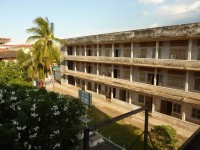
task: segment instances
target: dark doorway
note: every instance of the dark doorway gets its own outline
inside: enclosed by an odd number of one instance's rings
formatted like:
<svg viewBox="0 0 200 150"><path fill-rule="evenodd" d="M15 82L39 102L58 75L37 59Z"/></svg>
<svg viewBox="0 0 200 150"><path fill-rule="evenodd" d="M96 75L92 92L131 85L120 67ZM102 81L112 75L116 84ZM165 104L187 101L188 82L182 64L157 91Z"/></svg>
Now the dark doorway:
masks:
<svg viewBox="0 0 200 150"><path fill-rule="evenodd" d="M116 98L116 88L113 88L113 98Z"/></svg>
<svg viewBox="0 0 200 150"><path fill-rule="evenodd" d="M87 90L91 90L90 91L92 90L92 83L90 82L88 82L87 86Z"/></svg>
<svg viewBox="0 0 200 150"><path fill-rule="evenodd" d="M68 46L67 49L68 55L73 55L73 47L72 46Z"/></svg>
<svg viewBox="0 0 200 150"><path fill-rule="evenodd" d="M164 114L169 115L171 116L172 110L172 102L167 101L163 100L161 100L160 112Z"/></svg>
<svg viewBox="0 0 200 150"><path fill-rule="evenodd" d="M119 49L115 49L114 53L114 57L119 57Z"/></svg>
<svg viewBox="0 0 200 150"><path fill-rule="evenodd" d="M152 73L148 73L147 82L147 84L152 84L153 86L154 82L154 74Z"/></svg>
<svg viewBox="0 0 200 150"><path fill-rule="evenodd" d="M158 74L157 73L156 85L160 86L161 84L162 86L162 75Z"/></svg>
<svg viewBox="0 0 200 150"><path fill-rule="evenodd" d="M87 56L92 56L92 51L91 50L87 50Z"/></svg>
<svg viewBox="0 0 200 150"><path fill-rule="evenodd" d="M67 61L68 69L69 70L73 70L74 66L73 67L73 62L71 61Z"/></svg>
<svg viewBox="0 0 200 150"><path fill-rule="evenodd" d="M119 76L120 70L118 69L114 69L114 78L119 78Z"/></svg>
<svg viewBox="0 0 200 150"><path fill-rule="evenodd" d="M72 76L68 76L68 83L72 85L75 85L75 78Z"/></svg>
<svg viewBox="0 0 200 150"><path fill-rule="evenodd" d="M123 101L126 101L126 90L120 90L120 98L119 99Z"/></svg>
<svg viewBox="0 0 200 150"><path fill-rule="evenodd" d="M91 73L92 68L91 70L92 67L90 66L88 66L86 67L87 73Z"/></svg>
<svg viewBox="0 0 200 150"><path fill-rule="evenodd" d="M97 83L95 83L94 88L94 92L97 92Z"/></svg>
<svg viewBox="0 0 200 150"><path fill-rule="evenodd" d="M152 113L152 107L153 97L147 96L146 95L145 103L145 107L146 105L150 113L151 111Z"/></svg>

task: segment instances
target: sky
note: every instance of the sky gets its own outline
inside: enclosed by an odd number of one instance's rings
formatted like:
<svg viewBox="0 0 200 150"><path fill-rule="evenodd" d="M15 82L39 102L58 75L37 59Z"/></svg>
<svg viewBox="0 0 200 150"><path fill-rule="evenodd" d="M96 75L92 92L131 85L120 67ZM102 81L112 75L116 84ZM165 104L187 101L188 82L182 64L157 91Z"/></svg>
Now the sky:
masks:
<svg viewBox="0 0 200 150"><path fill-rule="evenodd" d="M81 36L98 34L130 30L169 25L190 23L195 22L200 22L200 0L0 0L0 37L8 38L12 38L12 40L18 42L25 41L31 34L26 33L26 29L36 26L31 22L37 17L48 17L49 20L55 24L55 29L54 36L60 38L65 38Z"/></svg>

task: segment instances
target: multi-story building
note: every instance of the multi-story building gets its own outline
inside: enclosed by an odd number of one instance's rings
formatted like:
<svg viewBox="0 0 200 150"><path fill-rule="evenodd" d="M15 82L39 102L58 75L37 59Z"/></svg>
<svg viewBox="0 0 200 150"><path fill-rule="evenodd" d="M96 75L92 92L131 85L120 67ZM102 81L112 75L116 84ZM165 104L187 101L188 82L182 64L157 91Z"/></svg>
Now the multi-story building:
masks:
<svg viewBox="0 0 200 150"><path fill-rule="evenodd" d="M186 121L200 124L200 23L191 23L193 24L188 24L160 27L112 33L87 36L66 39L67 45L63 46L61 49L63 56L61 63L61 71L62 75L61 84L65 85L69 84L92 92L104 95L107 99L114 100L123 101L133 105L137 105L142 106L147 105L151 113L154 114L154 113L165 116L172 116L171 119Z"/></svg>

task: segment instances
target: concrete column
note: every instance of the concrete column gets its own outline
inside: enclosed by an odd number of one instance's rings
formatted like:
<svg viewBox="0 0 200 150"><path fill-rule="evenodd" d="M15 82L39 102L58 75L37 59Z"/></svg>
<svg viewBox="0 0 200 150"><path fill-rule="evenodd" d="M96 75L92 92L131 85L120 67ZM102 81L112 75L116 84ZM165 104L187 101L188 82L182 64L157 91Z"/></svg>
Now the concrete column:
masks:
<svg viewBox="0 0 200 150"><path fill-rule="evenodd" d="M114 78L114 65L112 63L111 68L111 78Z"/></svg>
<svg viewBox="0 0 200 150"><path fill-rule="evenodd" d="M189 75L189 71L187 69L186 74L185 87L185 91L187 92L188 91L188 87Z"/></svg>
<svg viewBox="0 0 200 150"><path fill-rule="evenodd" d="M130 92L129 90L129 104L133 104L132 103L131 90Z"/></svg>
<svg viewBox="0 0 200 150"><path fill-rule="evenodd" d="M155 55L155 59L158 59L158 55L159 47L159 41L156 41L156 46Z"/></svg>
<svg viewBox="0 0 200 150"><path fill-rule="evenodd" d="M156 97L153 97L152 106L152 112L156 111L155 110L156 102Z"/></svg>
<svg viewBox="0 0 200 150"><path fill-rule="evenodd" d="M87 88L87 81L85 81L85 88L84 86L86 92Z"/></svg>
<svg viewBox="0 0 200 150"><path fill-rule="evenodd" d="M65 55L68 55L67 46L65 46Z"/></svg>
<svg viewBox="0 0 200 150"><path fill-rule="evenodd" d="M99 57L99 44L97 44L97 57Z"/></svg>
<svg viewBox="0 0 200 150"><path fill-rule="evenodd" d="M86 52L88 52L86 50L86 48L87 50L86 45L84 45L84 56L88 55L87 54Z"/></svg>
<svg viewBox="0 0 200 150"><path fill-rule="evenodd" d="M68 64L66 60L65 61L65 69L68 70Z"/></svg>
<svg viewBox="0 0 200 150"><path fill-rule="evenodd" d="M188 52L188 56L187 60L191 60L192 47L192 39L189 40Z"/></svg>
<svg viewBox="0 0 200 150"><path fill-rule="evenodd" d="M76 56L76 46L74 46L74 56Z"/></svg>
<svg viewBox="0 0 200 150"><path fill-rule="evenodd" d="M134 45L134 44L135 43L131 42L131 58L133 58L134 54L133 50L134 52L134 47L133 49Z"/></svg>
<svg viewBox="0 0 200 150"><path fill-rule="evenodd" d="M65 81L67 85L68 83L68 75L65 75Z"/></svg>
<svg viewBox="0 0 200 150"><path fill-rule="evenodd" d="M184 122L186 117L185 108L185 104L183 102L181 109L182 107L181 112L181 117Z"/></svg>
<svg viewBox="0 0 200 150"><path fill-rule="evenodd" d="M77 86L77 82L75 77L75 86Z"/></svg>
<svg viewBox="0 0 200 150"><path fill-rule="evenodd" d="M155 68L154 75L154 86L156 86L157 80L157 68Z"/></svg>
<svg viewBox="0 0 200 150"><path fill-rule="evenodd" d="M112 53L111 54L113 59L114 57L114 43L112 43Z"/></svg>
<svg viewBox="0 0 200 150"><path fill-rule="evenodd" d="M99 64L97 62L97 66L96 69L97 67L96 74L99 75Z"/></svg>
<svg viewBox="0 0 200 150"><path fill-rule="evenodd" d="M113 99L113 87L111 87L111 99Z"/></svg>
<svg viewBox="0 0 200 150"><path fill-rule="evenodd" d="M133 66L130 66L130 80L132 83L132 78Z"/></svg>
<svg viewBox="0 0 200 150"><path fill-rule="evenodd" d="M97 85L96 89L97 87L96 92L99 93L99 88L97 83Z"/></svg>
<svg viewBox="0 0 200 150"><path fill-rule="evenodd" d="M74 71L78 70L76 68L76 61L74 61Z"/></svg>
<svg viewBox="0 0 200 150"><path fill-rule="evenodd" d="M84 72L87 73L86 66L86 61L84 64Z"/></svg>

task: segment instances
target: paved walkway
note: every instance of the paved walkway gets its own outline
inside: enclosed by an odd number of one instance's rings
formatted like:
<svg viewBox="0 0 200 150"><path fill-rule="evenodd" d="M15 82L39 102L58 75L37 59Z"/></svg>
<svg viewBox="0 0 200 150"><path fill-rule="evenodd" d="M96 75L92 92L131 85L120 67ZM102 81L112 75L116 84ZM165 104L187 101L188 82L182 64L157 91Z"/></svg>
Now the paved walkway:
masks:
<svg viewBox="0 0 200 150"><path fill-rule="evenodd" d="M93 98L93 105L99 109L103 112L109 115L109 116L114 117L125 113L130 111L130 109L127 109L114 104L106 100L98 98ZM149 124L151 128L154 125L169 125L176 129L178 134L178 135L182 136L180 138L184 140L186 138L193 134L194 131L190 131L171 124L151 117L149 117ZM131 124L143 130L144 128L144 113L140 113L135 115L134 115L123 120L127 123L130 124ZM74 97L78 97L78 93L76 89L70 88L65 87L57 83L55 83L54 86L54 90L59 93L64 94L70 95ZM52 85L48 85L46 88L48 89L46 90L53 90L53 89Z"/></svg>

